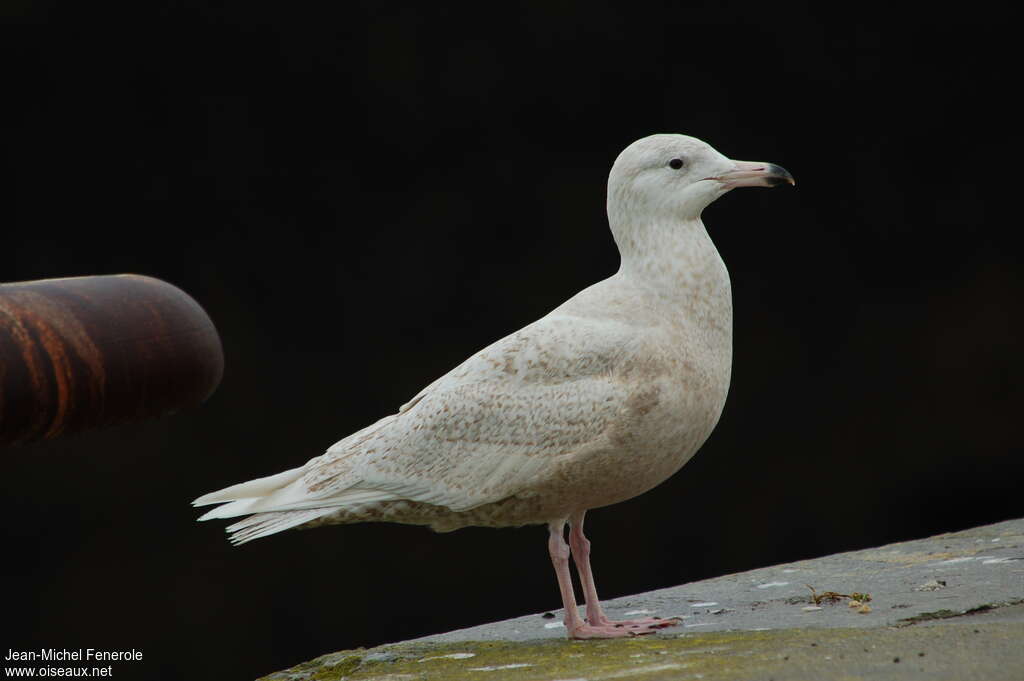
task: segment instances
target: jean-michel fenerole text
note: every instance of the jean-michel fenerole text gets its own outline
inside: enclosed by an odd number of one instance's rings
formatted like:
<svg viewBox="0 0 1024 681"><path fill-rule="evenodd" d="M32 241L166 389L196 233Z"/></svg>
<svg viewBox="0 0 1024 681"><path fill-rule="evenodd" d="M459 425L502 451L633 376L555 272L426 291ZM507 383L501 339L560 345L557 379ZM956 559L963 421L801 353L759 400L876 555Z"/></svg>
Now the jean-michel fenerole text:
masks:
<svg viewBox="0 0 1024 681"><path fill-rule="evenodd" d="M4 657L4 661L77 661L96 662L119 661L141 661L143 657L142 651L134 649L128 650L107 650L92 648L66 649L60 648L42 648L37 650L19 650L9 649Z"/></svg>

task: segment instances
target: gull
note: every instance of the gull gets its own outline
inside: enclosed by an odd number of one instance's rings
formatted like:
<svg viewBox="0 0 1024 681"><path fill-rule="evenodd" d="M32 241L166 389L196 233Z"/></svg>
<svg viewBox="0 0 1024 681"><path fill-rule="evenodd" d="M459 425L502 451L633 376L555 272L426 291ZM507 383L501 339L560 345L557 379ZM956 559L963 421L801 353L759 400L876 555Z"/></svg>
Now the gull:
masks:
<svg viewBox="0 0 1024 681"><path fill-rule="evenodd" d="M549 527L548 549L556 574L570 639L613 638L651 633L678 621L651 617L614 623L601 609L590 563L590 543L583 531L585 512L636 497L672 476L699 450L720 419L731 379L732 307L729 274L701 219L702 209L733 188L795 184L791 175L776 164L730 160L700 139L676 134L656 134L631 143L614 161L607 185L607 215L622 262L616 274L579 292L544 317L486 347L426 387L395 412L341 440L303 466L200 496L193 505L221 504L199 520L248 516L227 528L235 545L291 528L373 521L425 525L442 532L469 526L505 527L537 524ZM573 557L586 603L586 619L579 614L569 566Z"/></svg>

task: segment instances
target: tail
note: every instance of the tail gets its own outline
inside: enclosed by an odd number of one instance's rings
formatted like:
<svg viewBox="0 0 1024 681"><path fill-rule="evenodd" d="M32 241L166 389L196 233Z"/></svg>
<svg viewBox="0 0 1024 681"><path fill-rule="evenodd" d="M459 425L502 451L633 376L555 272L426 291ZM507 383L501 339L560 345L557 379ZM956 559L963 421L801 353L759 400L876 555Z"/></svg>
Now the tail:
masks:
<svg viewBox="0 0 1024 681"><path fill-rule="evenodd" d="M201 496L192 502L194 506L199 506L219 503L224 504L207 512L198 519L199 521L248 515L248 517L227 527L227 531L231 533L230 541L237 545L294 527L338 511L342 508L363 504L396 499L395 495L381 490L361 488L354 484L320 497L314 495L300 482L309 464L277 474L238 484Z"/></svg>
<svg viewBox="0 0 1024 681"><path fill-rule="evenodd" d="M252 499L262 498L286 486L299 479L305 471L305 467L300 467L277 474L233 485L217 491L200 496L192 502L192 506L198 506ZM236 513L227 513L223 515L213 515L229 508L232 504L211 511L199 519L204 520L220 517L232 517Z"/></svg>
<svg viewBox="0 0 1024 681"><path fill-rule="evenodd" d="M234 485L199 497L192 502L193 506L199 506L221 503L225 504L206 513L197 520L203 521L218 518L227 518L245 515L251 511L256 514L230 525L225 529L231 533L230 541L237 545L291 528L338 510L331 507L261 513L252 507L301 478L305 468L300 467L269 476Z"/></svg>
<svg viewBox="0 0 1024 681"><path fill-rule="evenodd" d="M305 510L258 513L250 516L227 527L226 531L231 533L229 540L235 546L269 535L277 533L300 525L337 511L338 507L329 507Z"/></svg>

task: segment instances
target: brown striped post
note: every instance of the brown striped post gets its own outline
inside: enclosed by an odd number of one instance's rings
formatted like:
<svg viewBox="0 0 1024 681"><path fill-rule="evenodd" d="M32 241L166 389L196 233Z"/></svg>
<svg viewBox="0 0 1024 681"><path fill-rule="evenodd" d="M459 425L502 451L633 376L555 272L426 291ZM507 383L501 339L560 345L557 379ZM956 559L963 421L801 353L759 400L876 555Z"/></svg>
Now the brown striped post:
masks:
<svg viewBox="0 0 1024 681"><path fill-rule="evenodd" d="M0 446L52 438L86 429L170 414L205 401L217 387L223 374L223 353L217 330L203 309L182 290L155 278L131 274L42 280L0 285Z"/></svg>

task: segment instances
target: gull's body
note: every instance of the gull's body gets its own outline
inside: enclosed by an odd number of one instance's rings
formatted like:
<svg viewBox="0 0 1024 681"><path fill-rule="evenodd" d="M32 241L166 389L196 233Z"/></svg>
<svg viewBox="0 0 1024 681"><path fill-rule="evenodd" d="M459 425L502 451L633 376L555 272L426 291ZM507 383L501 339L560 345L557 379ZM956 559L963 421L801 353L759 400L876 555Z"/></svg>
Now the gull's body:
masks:
<svg viewBox="0 0 1024 681"><path fill-rule="evenodd" d="M468 526L549 525L549 545L566 609L566 624L570 637L589 638L645 633L668 623L659 619L613 624L601 612L589 565L589 544L581 532L584 512L637 496L671 476L695 454L719 420L731 379L732 313L729 275L699 216L703 207L733 187L793 180L778 166L731 161L698 139L677 135L654 135L632 144L617 159L609 179L607 214L623 261L617 274L580 292L541 319L483 349L421 391L397 413L347 437L301 467L200 497L195 504L227 502L202 518L251 516L229 527L238 543L300 525L385 521L427 525L442 531ZM587 622L578 617L568 570L569 547L562 536L566 521L588 608Z"/></svg>

